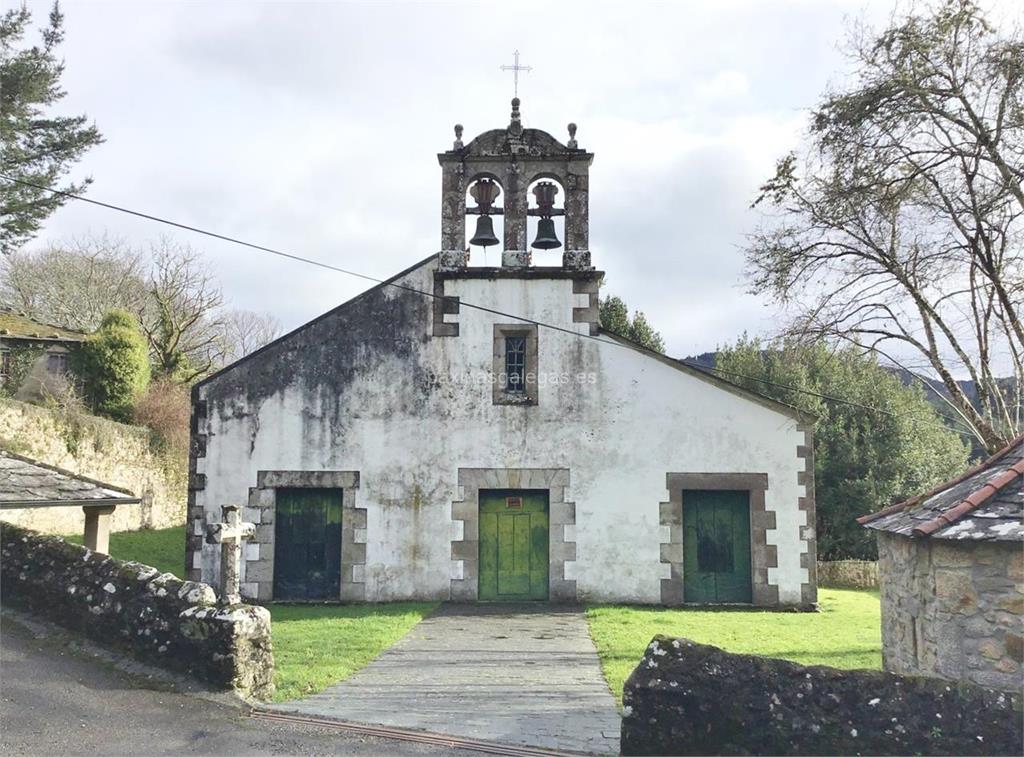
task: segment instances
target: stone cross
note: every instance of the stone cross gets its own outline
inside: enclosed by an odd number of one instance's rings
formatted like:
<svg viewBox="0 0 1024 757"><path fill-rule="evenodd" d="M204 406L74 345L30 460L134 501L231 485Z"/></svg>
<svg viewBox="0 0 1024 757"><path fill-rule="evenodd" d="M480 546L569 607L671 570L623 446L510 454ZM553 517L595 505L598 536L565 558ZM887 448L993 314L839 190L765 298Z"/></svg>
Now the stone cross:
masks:
<svg viewBox="0 0 1024 757"><path fill-rule="evenodd" d="M514 61L513 65L501 65L501 71L514 71L514 96L518 98L518 80L520 71L528 72L533 70L531 66L522 66L519 62L520 53L517 48L514 53Z"/></svg>
<svg viewBox="0 0 1024 757"><path fill-rule="evenodd" d="M206 525L206 543L221 543L220 578L220 602L226 605L241 603L240 586L240 569L242 542L253 538L255 534L255 524L241 521L238 505L226 505L222 508L222 522Z"/></svg>

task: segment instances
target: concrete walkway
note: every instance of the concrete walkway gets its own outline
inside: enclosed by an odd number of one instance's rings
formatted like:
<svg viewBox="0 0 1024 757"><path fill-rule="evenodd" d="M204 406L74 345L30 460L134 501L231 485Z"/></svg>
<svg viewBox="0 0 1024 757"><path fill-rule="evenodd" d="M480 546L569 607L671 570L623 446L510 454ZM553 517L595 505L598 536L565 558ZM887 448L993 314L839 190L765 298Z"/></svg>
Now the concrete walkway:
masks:
<svg viewBox="0 0 1024 757"><path fill-rule="evenodd" d="M601 673L598 657L581 610L544 605L445 605L359 673L315 696L274 705L273 709L364 723L373 723L511 744L597 754L618 753L620 721L614 700Z"/></svg>

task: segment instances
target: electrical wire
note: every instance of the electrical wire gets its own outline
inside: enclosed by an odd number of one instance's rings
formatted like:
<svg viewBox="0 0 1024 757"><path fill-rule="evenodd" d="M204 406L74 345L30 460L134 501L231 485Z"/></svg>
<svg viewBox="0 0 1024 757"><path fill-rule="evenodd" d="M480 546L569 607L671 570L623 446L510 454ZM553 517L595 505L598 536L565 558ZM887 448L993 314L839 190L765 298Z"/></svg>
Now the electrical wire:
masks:
<svg viewBox="0 0 1024 757"><path fill-rule="evenodd" d="M874 407L801 388L775 382L762 378L714 367L694 363L690 361L680 361L692 367L761 383L766 385L812 396L828 401L846 405L898 418L905 417L900 414L881 408ZM929 423L928 425L938 427L940 426L972 438L974 434L965 429L960 429L948 424L939 424ZM956 423L956 419L950 417L936 411L936 414L943 418L951 424ZM917 418L910 417L912 421L919 422Z"/></svg>
<svg viewBox="0 0 1024 757"><path fill-rule="evenodd" d="M233 237L151 214L12 177L1 173L0 179L16 184L158 223L270 254L293 261L315 266L378 284L391 287L437 300L444 300L447 296L374 276ZM764 379L744 375L684 360L667 358L688 367L708 373L721 373L816 397L826 401L847 405L897 418L905 417L890 411L807 390L775 383ZM461 300L458 306L495 315L578 337L590 339L600 344L633 349L632 343L628 344L602 339L597 336ZM933 423L909 417L911 421L945 429L973 438L972 434L943 423Z"/></svg>

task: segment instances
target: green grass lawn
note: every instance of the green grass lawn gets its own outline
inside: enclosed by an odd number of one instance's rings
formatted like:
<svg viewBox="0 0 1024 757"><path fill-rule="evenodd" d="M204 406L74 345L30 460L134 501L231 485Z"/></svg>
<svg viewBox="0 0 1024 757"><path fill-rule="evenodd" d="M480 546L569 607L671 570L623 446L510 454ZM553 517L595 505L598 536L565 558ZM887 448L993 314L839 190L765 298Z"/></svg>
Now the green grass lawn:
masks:
<svg viewBox="0 0 1024 757"><path fill-rule="evenodd" d="M110 555L118 559L138 562L151 566L163 572L168 572L180 577L183 573L185 557L185 526L171 528L112 533L110 537ZM83 538L82 533L62 537L67 541L81 545Z"/></svg>
<svg viewBox="0 0 1024 757"><path fill-rule="evenodd" d="M881 668L880 604L877 592L835 589L819 589L820 613L774 612L745 609L667 609L627 606L591 606L587 611L591 634L597 647L606 679L620 705L624 681L637 665L652 637L657 634L684 637L696 642L713 645L732 652L778 657L804 664L818 664L841 668Z"/></svg>
<svg viewBox="0 0 1024 757"><path fill-rule="evenodd" d="M620 701L623 682L639 661L650 639L657 633L684 637L735 652L778 657L806 664L820 664L843 668L881 668L880 610L877 592L819 588L820 613L774 612L744 609L668 609L627 606L593 606L587 609L588 622L611 690ZM345 605L271 605L277 701L312 695L356 672L399 639L436 607L436 602ZM180 576L184 565L184 526L164 529L111 534L110 553L118 559L137 561ZM81 535L65 536L69 542L82 543Z"/></svg>
<svg viewBox="0 0 1024 757"><path fill-rule="evenodd" d="M394 603L390 604L327 605L298 605L276 604L270 606L275 667L276 702L315 694L332 684L351 676L406 634L421 620L436 608L437 603Z"/></svg>

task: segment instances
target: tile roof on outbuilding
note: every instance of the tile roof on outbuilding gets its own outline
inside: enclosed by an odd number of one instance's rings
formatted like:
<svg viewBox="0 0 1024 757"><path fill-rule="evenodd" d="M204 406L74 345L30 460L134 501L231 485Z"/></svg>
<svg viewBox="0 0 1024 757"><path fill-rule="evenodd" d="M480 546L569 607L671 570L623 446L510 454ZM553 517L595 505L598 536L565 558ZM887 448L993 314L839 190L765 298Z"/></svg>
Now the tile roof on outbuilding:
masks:
<svg viewBox="0 0 1024 757"><path fill-rule="evenodd" d="M101 482L0 449L0 509L64 506L92 506L136 504L142 501L130 491Z"/></svg>
<svg viewBox="0 0 1024 757"><path fill-rule="evenodd" d="M992 541L1024 541L1024 435L977 467L931 491L858 519L865 527L908 536L955 540Z"/></svg>

